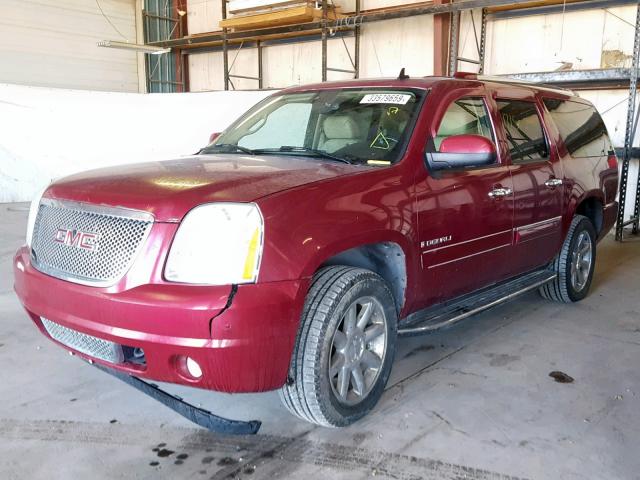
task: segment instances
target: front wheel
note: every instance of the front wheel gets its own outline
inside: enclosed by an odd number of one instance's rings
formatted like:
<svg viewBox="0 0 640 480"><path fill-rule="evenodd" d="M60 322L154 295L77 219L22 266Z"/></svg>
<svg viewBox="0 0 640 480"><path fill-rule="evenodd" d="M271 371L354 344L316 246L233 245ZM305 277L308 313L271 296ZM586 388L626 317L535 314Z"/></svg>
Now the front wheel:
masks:
<svg viewBox="0 0 640 480"><path fill-rule="evenodd" d="M300 329L291 364L289 381L279 392L285 406L295 415L310 422L325 426L338 427L346 426L356 421L368 413L380 399L389 376L395 352L397 316L393 297L385 281L375 273L364 269L342 266L333 266L321 270L315 275L305 303Z"/></svg>
<svg viewBox="0 0 640 480"><path fill-rule="evenodd" d="M587 296L592 280L595 268L596 252L596 234L594 226L588 218L577 214L573 219L566 238L560 252L550 267L557 273L556 279L546 284L540 288L540 293L544 298L565 303L578 302Z"/></svg>

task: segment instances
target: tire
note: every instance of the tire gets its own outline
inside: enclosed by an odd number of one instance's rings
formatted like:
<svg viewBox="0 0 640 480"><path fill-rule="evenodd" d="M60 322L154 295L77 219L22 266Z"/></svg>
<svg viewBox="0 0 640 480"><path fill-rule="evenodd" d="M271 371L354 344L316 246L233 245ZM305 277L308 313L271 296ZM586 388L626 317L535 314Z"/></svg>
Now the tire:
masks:
<svg viewBox="0 0 640 480"><path fill-rule="evenodd" d="M368 270L344 266L334 266L320 269L314 277L304 305L298 336L292 357L288 383L280 389L281 400L289 411L300 418L319 425L331 427L341 427L349 425L366 415L377 403L382 394L390 373L394 357L397 332L397 315L393 296L386 283L380 276Z"/></svg>
<svg viewBox="0 0 640 480"><path fill-rule="evenodd" d="M546 299L564 303L571 303L583 300L587 295L594 275L596 256L596 232L593 224L586 216L576 215L573 219L566 238L558 255L550 265L550 269L558 274L556 279L546 284L539 289L540 294ZM589 245L588 255L582 252L582 257L578 258L578 249L584 250L586 241ZM574 265L581 260L582 267L574 271ZM588 264L588 268L584 265Z"/></svg>

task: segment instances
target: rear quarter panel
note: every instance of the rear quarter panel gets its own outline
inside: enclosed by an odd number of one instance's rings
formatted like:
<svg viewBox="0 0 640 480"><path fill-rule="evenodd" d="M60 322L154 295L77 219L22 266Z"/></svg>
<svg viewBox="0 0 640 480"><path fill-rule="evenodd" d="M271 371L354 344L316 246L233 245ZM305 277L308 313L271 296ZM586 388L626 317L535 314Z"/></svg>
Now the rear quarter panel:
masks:
<svg viewBox="0 0 640 480"><path fill-rule="evenodd" d="M607 155L596 157L574 157L569 152L550 113L545 108L545 121L552 141L555 145L562 162L564 174L565 201L565 213L563 221L563 237L567 233L572 220L580 204L589 198L595 198L605 207L612 204L616 200L618 185L618 169L609 167ZM540 97L549 98L564 99L583 104L589 107L594 107L589 101L578 97L555 94L544 92ZM605 234L612 226L604 224L601 234Z"/></svg>

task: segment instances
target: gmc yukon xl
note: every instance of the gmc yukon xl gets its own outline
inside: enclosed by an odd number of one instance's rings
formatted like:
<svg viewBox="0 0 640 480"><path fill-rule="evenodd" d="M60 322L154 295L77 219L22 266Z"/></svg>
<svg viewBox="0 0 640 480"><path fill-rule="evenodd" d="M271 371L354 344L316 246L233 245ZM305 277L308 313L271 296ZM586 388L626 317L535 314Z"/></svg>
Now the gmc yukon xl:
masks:
<svg viewBox="0 0 640 480"><path fill-rule="evenodd" d="M15 290L39 331L69 351L102 368L156 388L144 380L161 381L224 392L257 392L278 389L285 407L302 419L326 426L346 426L367 414L380 398L391 370L398 336L432 332L529 290L538 290L544 299L573 303L587 296L594 272L597 243L613 226L617 210L617 161L601 117L589 102L565 90L461 73L454 78L408 78L348 81L287 88L260 102L195 155L181 159L96 170L55 181L31 205L26 243L14 256Z"/></svg>

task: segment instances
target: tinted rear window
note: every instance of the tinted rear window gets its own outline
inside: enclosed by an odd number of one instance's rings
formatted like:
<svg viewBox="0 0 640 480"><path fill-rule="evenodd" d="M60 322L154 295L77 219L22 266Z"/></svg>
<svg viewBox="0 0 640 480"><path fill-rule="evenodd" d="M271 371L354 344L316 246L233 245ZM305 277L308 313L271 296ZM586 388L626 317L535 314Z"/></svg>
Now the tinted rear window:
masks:
<svg viewBox="0 0 640 480"><path fill-rule="evenodd" d="M527 163L533 161L539 161L548 157L547 145L540 119L535 104L536 103L516 100L497 100L498 107L509 147L510 155L513 163Z"/></svg>
<svg viewBox="0 0 640 480"><path fill-rule="evenodd" d="M574 157L597 157L607 155L611 147L606 128L599 114L593 106L572 101L546 98L544 102L554 121L569 153Z"/></svg>

